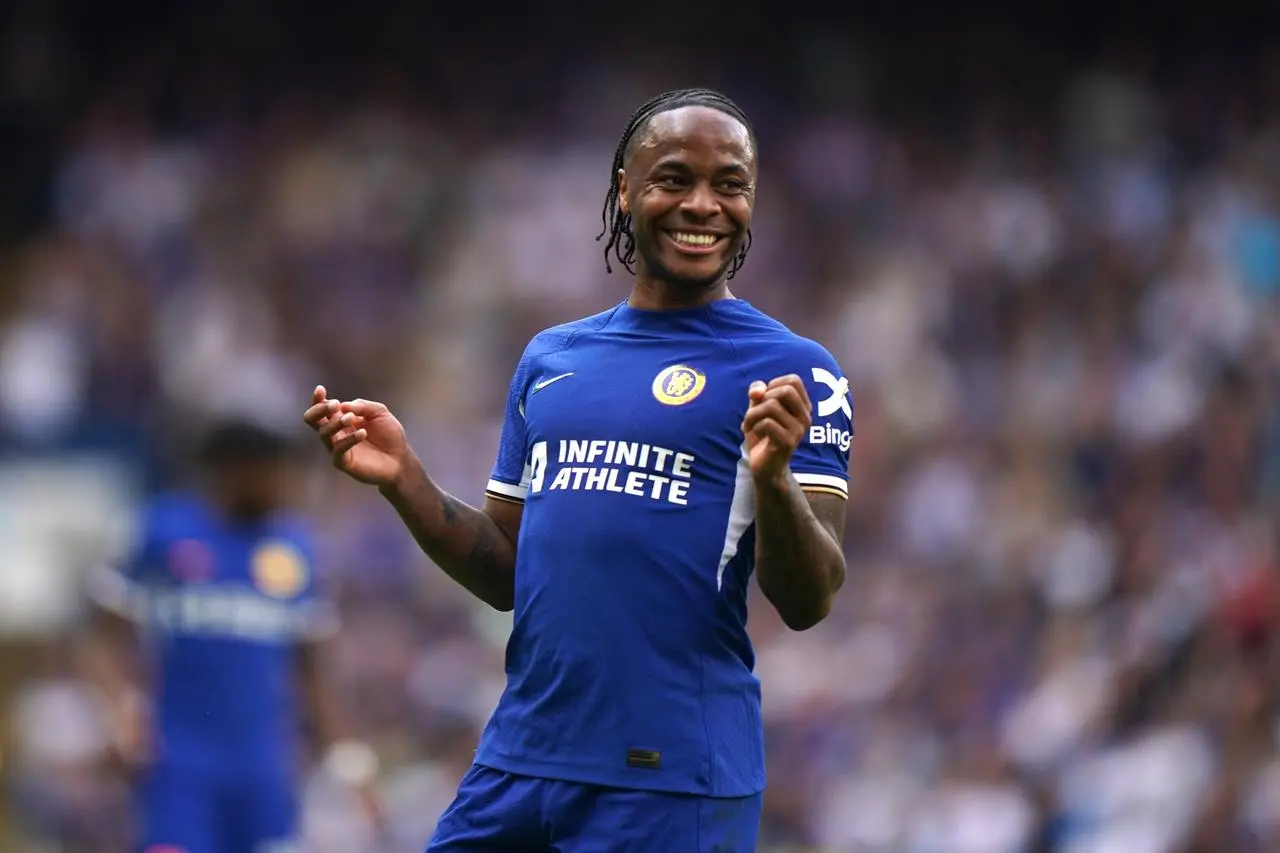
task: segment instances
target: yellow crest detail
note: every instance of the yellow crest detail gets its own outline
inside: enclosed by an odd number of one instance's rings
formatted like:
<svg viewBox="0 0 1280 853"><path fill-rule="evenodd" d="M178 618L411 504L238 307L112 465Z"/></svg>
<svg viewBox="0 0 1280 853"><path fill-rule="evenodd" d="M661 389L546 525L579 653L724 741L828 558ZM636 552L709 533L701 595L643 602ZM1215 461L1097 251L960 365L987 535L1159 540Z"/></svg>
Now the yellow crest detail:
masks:
<svg viewBox="0 0 1280 853"><path fill-rule="evenodd" d="M308 575L306 561L295 547L283 542L273 542L262 545L254 552L251 563L251 575L256 586L267 595L279 598L289 598L298 594L306 584Z"/></svg>
<svg viewBox="0 0 1280 853"><path fill-rule="evenodd" d="M684 365L674 365L663 370L655 377L652 388L653 395L660 402L666 405L677 406L686 404L699 396L705 387L706 381L705 373Z"/></svg>

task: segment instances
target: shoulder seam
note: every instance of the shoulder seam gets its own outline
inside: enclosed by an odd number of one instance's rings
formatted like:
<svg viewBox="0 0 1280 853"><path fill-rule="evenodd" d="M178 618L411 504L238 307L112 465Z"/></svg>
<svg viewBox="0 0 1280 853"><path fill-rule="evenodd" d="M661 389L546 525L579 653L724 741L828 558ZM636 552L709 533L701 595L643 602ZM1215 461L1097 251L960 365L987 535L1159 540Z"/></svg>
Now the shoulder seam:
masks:
<svg viewBox="0 0 1280 853"><path fill-rule="evenodd" d="M520 361L524 368L525 376L520 391L521 407L528 392L529 385L533 381L531 364L535 358L564 352L570 349L582 333L587 330L576 328L567 332L559 331L565 324L539 331L531 338ZM537 353L530 352L535 342L545 335L550 338L554 334L557 346L547 348ZM616 307L608 313L608 318L599 328L604 328L617 310Z"/></svg>
<svg viewBox="0 0 1280 853"><path fill-rule="evenodd" d="M561 346L551 352L563 352L569 350L576 342L579 337L587 332L601 331L606 328L615 316L617 311L620 306L616 306L607 312L602 323L598 326L590 329L576 328L568 335Z"/></svg>
<svg viewBox="0 0 1280 853"><path fill-rule="evenodd" d="M708 311L709 325L715 336L715 338L727 347L732 358L736 362L740 356L736 345L731 338L724 336L721 331L719 318L716 317L713 311Z"/></svg>
<svg viewBox="0 0 1280 853"><path fill-rule="evenodd" d="M620 306L616 306L607 312L603 322L597 327L589 329L579 328L574 328L566 332L557 332L556 336L559 340L557 346L546 350L543 354L551 354L563 352L571 348L583 333L591 331L598 331L606 328ZM556 330L571 323L567 323L543 331L534 336L534 341L540 336ZM581 322L592 318L581 318L581 320L572 322Z"/></svg>
<svg viewBox="0 0 1280 853"><path fill-rule="evenodd" d="M609 326L624 303L620 303L607 311L603 322L596 331L600 331L605 329Z"/></svg>

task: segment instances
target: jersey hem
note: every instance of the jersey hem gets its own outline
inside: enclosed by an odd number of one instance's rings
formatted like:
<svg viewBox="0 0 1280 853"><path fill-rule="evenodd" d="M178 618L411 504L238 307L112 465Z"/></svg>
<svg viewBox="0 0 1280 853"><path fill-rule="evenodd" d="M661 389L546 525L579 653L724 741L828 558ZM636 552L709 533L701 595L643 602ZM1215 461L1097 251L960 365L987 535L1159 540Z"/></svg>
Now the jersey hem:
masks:
<svg viewBox="0 0 1280 853"><path fill-rule="evenodd" d="M513 757L490 749L481 749L476 754L475 763L504 773L563 782L621 789L693 796L717 799L736 799L757 795L765 790L764 783L757 786L745 786L741 789L731 789L727 792L713 791L705 787L680 784L674 782L666 783L655 777L653 781L640 784L631 776L620 778L617 773L579 765L571 765Z"/></svg>

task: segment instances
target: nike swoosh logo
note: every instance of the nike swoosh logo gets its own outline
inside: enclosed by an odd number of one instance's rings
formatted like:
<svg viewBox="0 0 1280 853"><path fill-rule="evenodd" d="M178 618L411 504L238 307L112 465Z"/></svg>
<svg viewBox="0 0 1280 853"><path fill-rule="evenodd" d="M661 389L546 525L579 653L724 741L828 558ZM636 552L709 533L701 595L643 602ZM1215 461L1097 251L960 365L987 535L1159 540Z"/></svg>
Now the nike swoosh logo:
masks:
<svg viewBox="0 0 1280 853"><path fill-rule="evenodd" d="M574 375L573 371L540 381L533 386L532 391L536 393L549 385L563 379Z"/></svg>

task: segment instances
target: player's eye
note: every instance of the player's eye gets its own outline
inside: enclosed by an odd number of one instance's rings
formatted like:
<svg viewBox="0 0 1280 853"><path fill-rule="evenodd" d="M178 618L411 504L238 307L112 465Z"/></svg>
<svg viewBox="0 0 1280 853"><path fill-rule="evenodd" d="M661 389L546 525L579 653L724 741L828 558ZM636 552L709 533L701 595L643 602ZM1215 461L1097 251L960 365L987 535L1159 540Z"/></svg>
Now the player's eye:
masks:
<svg viewBox="0 0 1280 853"><path fill-rule="evenodd" d="M736 194L745 191L747 187L746 183L738 180L729 180L721 183L720 187L721 191L732 194Z"/></svg>
<svg viewBox="0 0 1280 853"><path fill-rule="evenodd" d="M681 188L687 186L688 182L684 176L673 174L659 177L658 182L661 186L669 188Z"/></svg>

